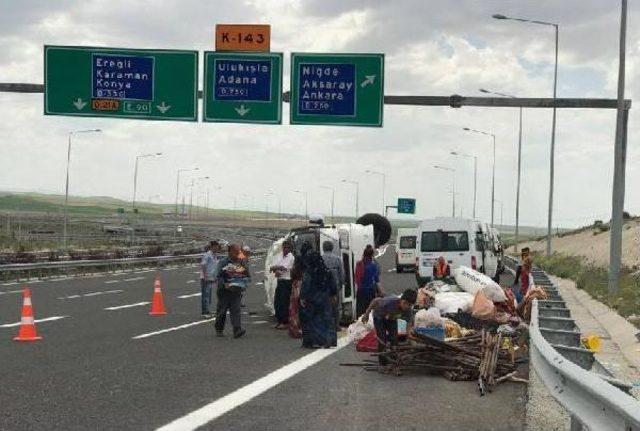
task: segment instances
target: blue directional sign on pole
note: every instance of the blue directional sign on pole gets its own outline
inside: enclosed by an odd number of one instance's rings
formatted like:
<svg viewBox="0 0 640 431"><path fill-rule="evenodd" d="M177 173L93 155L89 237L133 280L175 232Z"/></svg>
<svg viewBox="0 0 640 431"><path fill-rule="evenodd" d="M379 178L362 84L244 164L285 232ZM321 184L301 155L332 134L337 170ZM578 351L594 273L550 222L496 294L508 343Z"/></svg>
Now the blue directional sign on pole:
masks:
<svg viewBox="0 0 640 431"><path fill-rule="evenodd" d="M410 198L398 198L397 209L397 214L415 214L416 204L416 199Z"/></svg>
<svg viewBox="0 0 640 431"><path fill-rule="evenodd" d="M291 89L290 124L307 124L381 127L383 119L384 54L321 54L293 53L291 57Z"/></svg>
<svg viewBox="0 0 640 431"><path fill-rule="evenodd" d="M204 105L204 122L233 122L248 123L281 124L282 118L282 53L205 52Z"/></svg>

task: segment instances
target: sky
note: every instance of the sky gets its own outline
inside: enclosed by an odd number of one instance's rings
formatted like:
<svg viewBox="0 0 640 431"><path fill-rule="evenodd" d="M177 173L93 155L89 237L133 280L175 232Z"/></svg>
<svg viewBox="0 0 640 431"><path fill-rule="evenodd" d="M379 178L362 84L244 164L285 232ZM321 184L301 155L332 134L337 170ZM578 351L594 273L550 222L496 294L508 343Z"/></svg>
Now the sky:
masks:
<svg viewBox="0 0 640 431"><path fill-rule="evenodd" d="M162 157L140 161L137 199L172 204L176 198L176 170L198 166L199 171L183 175L183 185L206 175L212 179L198 182L193 194L202 202L208 188L212 207L262 210L282 205L283 211L304 213L304 195L293 190L307 191L309 212L328 214L334 187L336 214L355 214L355 187L343 179L360 183L360 213L382 211L382 177L365 173L368 169L386 173L386 205L393 205L398 197L417 198L417 218L451 215L453 174L432 168L437 164L455 169L456 214L471 217L473 206L473 160L450 156L451 150L478 156L477 218L491 220L492 138L463 131L464 126L496 134L495 223L514 224L515 215L518 127L518 109L385 106L383 128L288 125L289 106L283 105L283 125L261 125L149 121L43 116L42 94L0 93L0 190L64 193L68 132L100 127L104 133L79 135L73 141L70 170L70 194L82 196L111 196L131 200L135 155L162 152ZM55 0L0 0L0 82L43 83L43 46L47 44L139 48L213 50L215 23L262 23L271 24L271 51L284 53L284 90L289 90L289 57L291 52L346 53L385 53L385 95L480 96L479 87L523 97L551 97L553 88L554 28L491 18L494 13L559 23L558 97L616 98L620 9L620 0L360 0L131 1ZM560 109L557 114L554 227L572 227L610 219L616 110ZM520 224L546 227L548 206L551 109L524 109ZM629 123L625 210L640 214L638 130L638 116L632 108ZM627 41L626 98L633 99L640 90L637 67L640 50L640 6L630 1ZM181 187L180 194L189 197L189 187Z"/></svg>

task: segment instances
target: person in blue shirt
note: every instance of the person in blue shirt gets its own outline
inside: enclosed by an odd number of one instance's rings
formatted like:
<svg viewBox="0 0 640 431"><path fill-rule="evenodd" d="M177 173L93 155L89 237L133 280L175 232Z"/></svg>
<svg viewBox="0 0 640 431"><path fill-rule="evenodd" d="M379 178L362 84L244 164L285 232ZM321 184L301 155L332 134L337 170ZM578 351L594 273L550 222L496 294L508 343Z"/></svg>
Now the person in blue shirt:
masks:
<svg viewBox="0 0 640 431"><path fill-rule="evenodd" d="M369 315L373 311L374 326L378 340L378 352L383 352L387 347L392 348L397 345L398 331L398 324L397 320L401 318L407 322L407 334L410 335L413 327L413 314L412 309L417 299L417 292L412 289L407 289L402 294L400 298L395 297L375 298L370 304L363 315L361 319L363 323L368 323ZM387 359L378 355L380 365L387 365Z"/></svg>
<svg viewBox="0 0 640 431"><path fill-rule="evenodd" d="M376 296L384 296L380 286L380 269L378 264L374 259L374 249L371 245L367 245L363 253L362 260L357 263L355 273L355 279L357 287L356 298L356 312L357 316L361 316Z"/></svg>
<svg viewBox="0 0 640 431"><path fill-rule="evenodd" d="M213 286L217 278L217 267L219 259L217 255L219 251L219 243L214 240L209 243L207 250L204 254L201 261L201 274L202 278L201 285L201 314L203 319L210 319L213 317L211 313L212 297Z"/></svg>

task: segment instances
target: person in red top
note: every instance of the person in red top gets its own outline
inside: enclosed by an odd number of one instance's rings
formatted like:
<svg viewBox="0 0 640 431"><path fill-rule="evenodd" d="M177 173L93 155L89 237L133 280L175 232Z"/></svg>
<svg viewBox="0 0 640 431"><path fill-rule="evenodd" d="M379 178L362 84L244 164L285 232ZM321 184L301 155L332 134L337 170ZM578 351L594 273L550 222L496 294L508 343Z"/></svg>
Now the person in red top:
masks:
<svg viewBox="0 0 640 431"><path fill-rule="evenodd" d="M444 257L440 256L435 263L433 267L433 276L434 280L441 280L451 275L450 271L450 267L448 263Z"/></svg>

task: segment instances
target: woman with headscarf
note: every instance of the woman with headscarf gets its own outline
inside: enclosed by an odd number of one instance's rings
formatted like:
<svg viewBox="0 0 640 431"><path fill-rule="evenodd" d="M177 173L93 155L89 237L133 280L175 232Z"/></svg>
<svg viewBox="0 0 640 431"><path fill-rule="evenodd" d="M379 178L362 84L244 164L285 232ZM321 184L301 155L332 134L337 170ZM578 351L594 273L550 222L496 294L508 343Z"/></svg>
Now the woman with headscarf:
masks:
<svg viewBox="0 0 640 431"><path fill-rule="evenodd" d="M309 251L302 256L304 268L299 301L300 305L299 314L302 331L302 348L314 348L319 347L326 348L337 345L337 338L335 318L333 311L331 299L337 292L335 280L326 267L320 254L314 251Z"/></svg>
<svg viewBox="0 0 640 431"><path fill-rule="evenodd" d="M363 253L362 260L357 263L355 271L355 279L357 287L356 298L356 313L359 318L364 313L369 306L372 300L377 296L383 296L380 289L380 267L374 259L374 249L371 245L367 245Z"/></svg>

